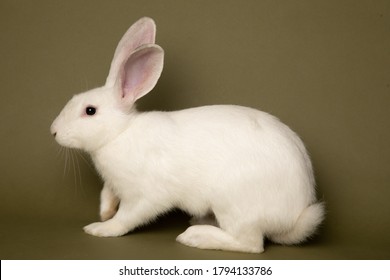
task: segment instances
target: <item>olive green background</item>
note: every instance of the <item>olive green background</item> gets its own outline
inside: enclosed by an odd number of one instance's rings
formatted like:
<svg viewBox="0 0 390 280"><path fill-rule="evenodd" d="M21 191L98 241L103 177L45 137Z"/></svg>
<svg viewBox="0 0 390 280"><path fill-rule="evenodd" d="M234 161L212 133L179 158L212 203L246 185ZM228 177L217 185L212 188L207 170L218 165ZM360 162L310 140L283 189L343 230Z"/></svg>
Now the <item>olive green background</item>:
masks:
<svg viewBox="0 0 390 280"><path fill-rule="evenodd" d="M260 1L172 1L95 1L36 1L0 0L0 150L0 259L390 259L390 254L390 1ZM82 230L83 226L98 219L98 201L101 182L87 158L61 150L50 134L49 125L72 95L104 83L116 44L130 25L143 15L153 17L157 24L157 41L166 51L165 69L157 87L139 103L141 110L173 110L209 104L237 104L257 108L274 114L291 127L303 138L313 159L318 186L318 196L327 204L327 218L318 235L305 245L288 247L267 243L264 254L247 254L193 249L178 244L174 238L188 227L186 215L176 211L135 232L119 238L99 238L86 235Z"/></svg>

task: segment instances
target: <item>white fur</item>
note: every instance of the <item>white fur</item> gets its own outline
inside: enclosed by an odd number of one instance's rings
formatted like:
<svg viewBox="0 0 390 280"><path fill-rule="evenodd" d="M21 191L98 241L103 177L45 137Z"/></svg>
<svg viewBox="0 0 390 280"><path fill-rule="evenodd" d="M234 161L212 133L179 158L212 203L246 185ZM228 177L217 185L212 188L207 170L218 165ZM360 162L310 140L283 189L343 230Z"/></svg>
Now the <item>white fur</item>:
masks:
<svg viewBox="0 0 390 280"><path fill-rule="evenodd" d="M107 82L105 86L77 95L68 103L52 125L51 131L61 145L85 150L89 152L105 183L102 191L100 212L103 222L94 223L83 228L87 233L98 236L120 236L174 208L180 208L192 215L200 221L178 236L177 240L186 245L206 249L216 249L249 252L262 252L264 236L284 245L302 242L314 232L325 216L323 204L315 201L315 184L311 162L303 144L297 135L273 116L251 108L229 105L207 106L172 112L137 112L133 105L135 101L153 88L162 71L163 50L154 43L155 25L151 19L143 18L132 26L118 45ZM97 107L96 115L89 116L84 113L87 106ZM203 224L202 217L215 217L216 221ZM137 37L136 43L131 39Z"/></svg>

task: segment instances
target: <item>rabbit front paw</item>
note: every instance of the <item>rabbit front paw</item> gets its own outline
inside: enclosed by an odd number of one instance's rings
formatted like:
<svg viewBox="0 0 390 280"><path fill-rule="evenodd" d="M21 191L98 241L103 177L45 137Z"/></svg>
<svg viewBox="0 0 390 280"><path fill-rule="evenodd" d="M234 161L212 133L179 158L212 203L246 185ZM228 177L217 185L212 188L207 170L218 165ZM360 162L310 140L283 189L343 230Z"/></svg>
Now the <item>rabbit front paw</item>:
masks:
<svg viewBox="0 0 390 280"><path fill-rule="evenodd" d="M127 233L127 229L117 222L113 220L109 220L105 222L96 222L88 225L83 228L86 233L92 235L100 237L115 237L123 235Z"/></svg>

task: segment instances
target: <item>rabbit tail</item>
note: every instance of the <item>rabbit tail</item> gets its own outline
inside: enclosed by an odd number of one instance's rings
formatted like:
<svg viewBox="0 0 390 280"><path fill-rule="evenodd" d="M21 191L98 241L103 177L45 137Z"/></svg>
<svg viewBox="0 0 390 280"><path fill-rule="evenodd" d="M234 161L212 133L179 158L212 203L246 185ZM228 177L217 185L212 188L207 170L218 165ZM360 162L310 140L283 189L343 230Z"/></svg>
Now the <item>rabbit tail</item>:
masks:
<svg viewBox="0 0 390 280"><path fill-rule="evenodd" d="M320 224L323 220L325 215L324 203L319 202L309 206L305 208L296 221L291 230L287 232L282 233L278 234L272 234L269 238L276 243L288 245L300 243L304 241L314 233Z"/></svg>

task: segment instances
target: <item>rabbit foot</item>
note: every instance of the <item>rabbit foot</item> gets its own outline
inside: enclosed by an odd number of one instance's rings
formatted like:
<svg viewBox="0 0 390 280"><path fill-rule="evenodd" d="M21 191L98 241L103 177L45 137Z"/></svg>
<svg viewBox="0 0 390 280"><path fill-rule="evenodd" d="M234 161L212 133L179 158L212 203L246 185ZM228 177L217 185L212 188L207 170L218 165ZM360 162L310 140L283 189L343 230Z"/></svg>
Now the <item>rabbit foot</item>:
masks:
<svg viewBox="0 0 390 280"><path fill-rule="evenodd" d="M176 241L190 247L194 247L204 249L206 249L205 243L207 242L207 238L205 238L205 235L200 233L196 230L198 226L199 225L195 225L190 227L184 232L178 236L177 235Z"/></svg>
<svg viewBox="0 0 390 280"><path fill-rule="evenodd" d="M96 222L88 225L83 228L86 233L92 235L100 237L115 237L123 235L127 233L127 231L122 225L117 222L113 220L109 220L105 222Z"/></svg>
<svg viewBox="0 0 390 280"><path fill-rule="evenodd" d="M247 244L243 243L223 230L217 227L209 225L196 225L190 227L184 232L178 236L176 240L181 243L188 246L203 249L207 249L222 250L243 252L252 253L260 253L264 251L262 244Z"/></svg>

